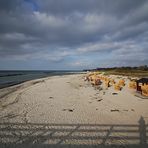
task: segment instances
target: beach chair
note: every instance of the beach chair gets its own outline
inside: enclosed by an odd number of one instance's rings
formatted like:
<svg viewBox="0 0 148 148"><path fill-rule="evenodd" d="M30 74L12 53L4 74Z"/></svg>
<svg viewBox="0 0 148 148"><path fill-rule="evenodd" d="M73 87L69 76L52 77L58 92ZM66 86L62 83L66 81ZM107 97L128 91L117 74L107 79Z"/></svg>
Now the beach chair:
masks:
<svg viewBox="0 0 148 148"><path fill-rule="evenodd" d="M101 83L100 79L97 78L95 79L90 83L93 85L100 85Z"/></svg>
<svg viewBox="0 0 148 148"><path fill-rule="evenodd" d="M110 79L110 84L113 85L115 84L115 80L114 79Z"/></svg>
<svg viewBox="0 0 148 148"><path fill-rule="evenodd" d="M120 91L121 89L120 83L119 85L118 83L114 85L114 90Z"/></svg>
<svg viewBox="0 0 148 148"><path fill-rule="evenodd" d="M148 85L144 85L142 86L141 87L143 97L144 96L148 96Z"/></svg>
<svg viewBox="0 0 148 148"><path fill-rule="evenodd" d="M137 89L137 86L136 81L132 81L130 82L129 83L129 88L133 89Z"/></svg>
<svg viewBox="0 0 148 148"><path fill-rule="evenodd" d="M105 81L105 85L107 88L110 87L109 82L111 81Z"/></svg>
<svg viewBox="0 0 148 148"><path fill-rule="evenodd" d="M119 85L121 86L125 86L125 82L122 78L120 81L119 79Z"/></svg>

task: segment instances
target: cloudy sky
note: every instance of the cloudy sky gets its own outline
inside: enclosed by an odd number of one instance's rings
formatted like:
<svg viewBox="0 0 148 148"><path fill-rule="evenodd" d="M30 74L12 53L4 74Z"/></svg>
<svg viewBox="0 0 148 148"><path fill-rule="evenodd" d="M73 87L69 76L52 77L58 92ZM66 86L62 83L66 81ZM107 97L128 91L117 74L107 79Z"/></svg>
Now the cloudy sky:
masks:
<svg viewBox="0 0 148 148"><path fill-rule="evenodd" d="M0 69L20 69L37 69L41 70L46 69L52 70L53 69L59 69L63 70L68 69L80 69L100 67L125 66L135 66L148 64L148 0L0 0Z"/></svg>

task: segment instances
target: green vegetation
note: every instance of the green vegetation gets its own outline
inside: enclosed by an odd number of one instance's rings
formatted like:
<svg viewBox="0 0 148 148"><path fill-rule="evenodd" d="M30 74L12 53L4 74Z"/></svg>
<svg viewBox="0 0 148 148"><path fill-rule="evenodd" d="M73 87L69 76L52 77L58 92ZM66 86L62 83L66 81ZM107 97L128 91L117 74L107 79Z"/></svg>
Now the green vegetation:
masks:
<svg viewBox="0 0 148 148"><path fill-rule="evenodd" d="M127 76L142 77L148 77L148 70L144 70L130 69L126 70L124 69L120 69L116 68L118 69L108 70L100 70L104 72L105 72L106 75L112 75L110 74L115 75L122 75Z"/></svg>
<svg viewBox="0 0 148 148"><path fill-rule="evenodd" d="M148 66L146 65L142 66L136 67L121 67L105 68L99 68L88 70L91 71L95 71L104 72L106 76L107 75L122 75L127 76L142 77L148 77Z"/></svg>

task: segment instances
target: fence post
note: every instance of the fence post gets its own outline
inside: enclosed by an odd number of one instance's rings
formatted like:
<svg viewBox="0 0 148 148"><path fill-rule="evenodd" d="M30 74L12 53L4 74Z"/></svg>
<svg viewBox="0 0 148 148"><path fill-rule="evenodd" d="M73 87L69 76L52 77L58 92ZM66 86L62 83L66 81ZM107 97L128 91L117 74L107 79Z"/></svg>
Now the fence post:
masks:
<svg viewBox="0 0 148 148"><path fill-rule="evenodd" d="M144 145L145 143L146 145L146 127L144 118L141 116L139 122L139 132L140 136L139 134L140 138L140 144Z"/></svg>

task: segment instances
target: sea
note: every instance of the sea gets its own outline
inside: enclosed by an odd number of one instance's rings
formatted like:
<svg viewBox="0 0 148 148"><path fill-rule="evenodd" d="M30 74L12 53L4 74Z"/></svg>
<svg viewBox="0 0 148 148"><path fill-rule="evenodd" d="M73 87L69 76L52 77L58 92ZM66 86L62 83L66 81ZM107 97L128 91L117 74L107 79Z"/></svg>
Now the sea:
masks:
<svg viewBox="0 0 148 148"><path fill-rule="evenodd" d="M41 78L52 76L59 76L63 75L78 74L82 72L80 71L53 71L49 70L39 71L36 70L36 71L25 70L21 71L11 71L13 70L9 71L8 70L6 71L0 71L0 89L11 86L19 84L27 81L36 79Z"/></svg>

